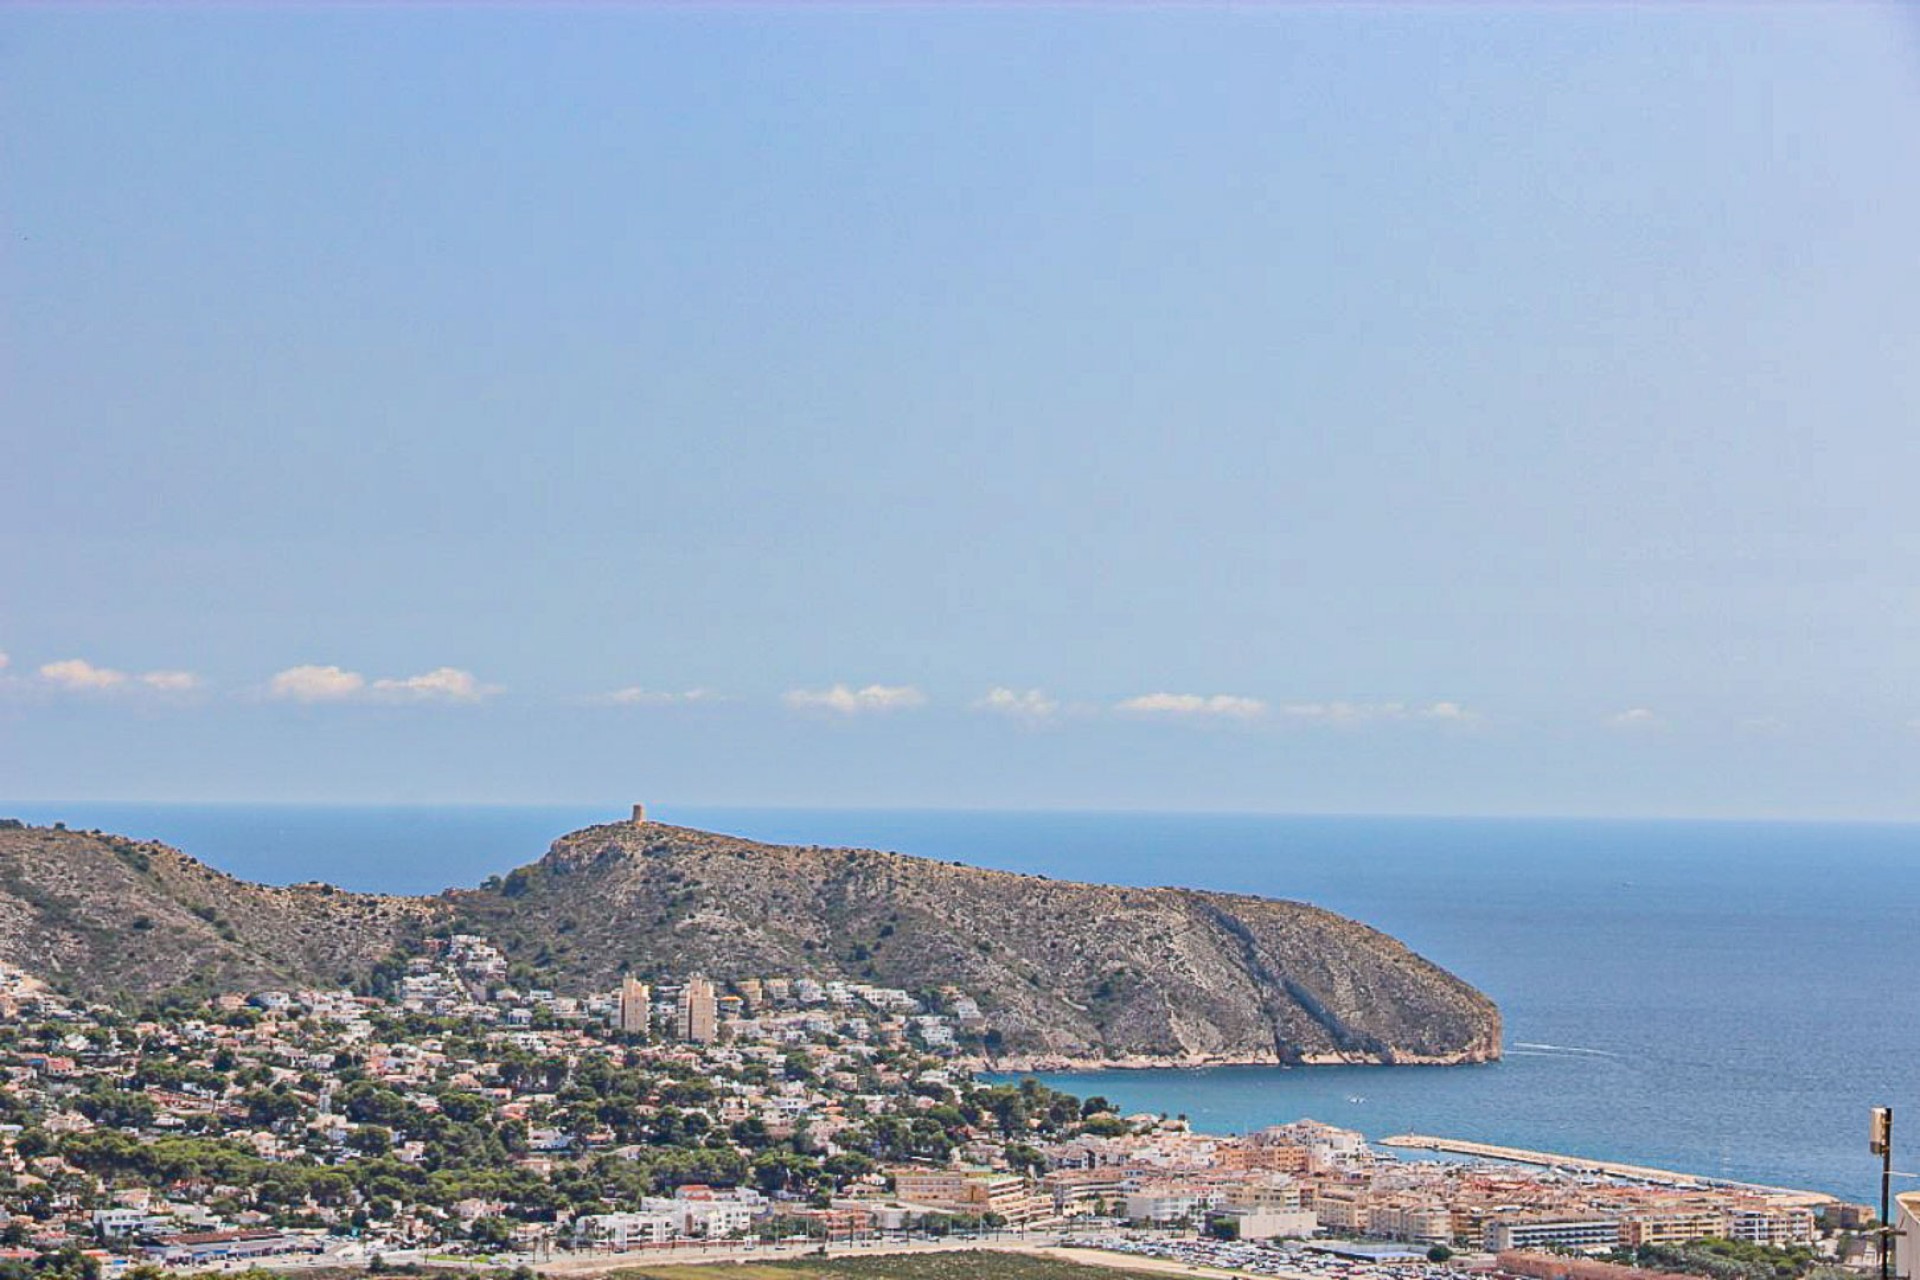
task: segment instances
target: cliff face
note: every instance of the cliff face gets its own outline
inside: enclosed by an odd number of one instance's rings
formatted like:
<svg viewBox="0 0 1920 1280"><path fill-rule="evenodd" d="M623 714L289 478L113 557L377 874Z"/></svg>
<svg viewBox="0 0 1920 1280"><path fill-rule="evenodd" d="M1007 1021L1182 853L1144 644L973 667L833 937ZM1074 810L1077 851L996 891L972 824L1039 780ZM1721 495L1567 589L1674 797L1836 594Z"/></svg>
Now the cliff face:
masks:
<svg viewBox="0 0 1920 1280"><path fill-rule="evenodd" d="M86 999L123 1002L177 990L207 993L322 982L336 985L364 974L441 910L428 900L350 894L324 886L280 888L251 884L225 875L167 846L108 835L29 827L0 830L0 960L39 978L56 990Z"/></svg>
<svg viewBox="0 0 1920 1280"><path fill-rule="evenodd" d="M557 988L578 992L611 988L623 972L677 977L699 969L716 978L806 974L922 990L953 986L978 999L1006 1062L1058 1059L1190 1062L1475 1061L1499 1056L1499 1013L1484 995L1380 932L1307 904L1182 889L1135 889L1064 882L866 850L783 847L657 824L593 826L559 839L544 858L487 887L420 899L353 894L321 886L275 888L234 880L168 847L110 836L35 828L0 830L0 959L81 997L121 1002L177 990L208 991L351 982L428 931L481 931Z"/></svg>
<svg viewBox="0 0 1920 1280"><path fill-rule="evenodd" d="M917 989L954 985L977 997L1009 1056L1020 1060L1124 1058L1177 1061L1472 1061L1499 1056L1499 1013L1485 995L1376 930L1306 904L1182 889L1135 889L1073 883L864 850L780 847L652 823L596 826L560 839L541 862L513 874L498 889L450 895L456 913L509 950L583 989L610 987L622 972L680 974L699 968L718 979L801 972Z"/></svg>

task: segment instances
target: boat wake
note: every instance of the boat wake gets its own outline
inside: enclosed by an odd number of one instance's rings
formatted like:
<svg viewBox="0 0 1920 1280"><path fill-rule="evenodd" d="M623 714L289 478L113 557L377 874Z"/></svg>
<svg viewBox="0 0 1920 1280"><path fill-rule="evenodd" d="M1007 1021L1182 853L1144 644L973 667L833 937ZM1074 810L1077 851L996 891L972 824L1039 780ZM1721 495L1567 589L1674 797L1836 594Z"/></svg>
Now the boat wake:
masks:
<svg viewBox="0 0 1920 1280"><path fill-rule="evenodd" d="M1514 1042L1510 1047L1510 1052L1519 1051L1525 1056L1591 1056L1617 1059L1624 1056L1615 1052L1597 1048L1559 1045L1535 1042Z"/></svg>

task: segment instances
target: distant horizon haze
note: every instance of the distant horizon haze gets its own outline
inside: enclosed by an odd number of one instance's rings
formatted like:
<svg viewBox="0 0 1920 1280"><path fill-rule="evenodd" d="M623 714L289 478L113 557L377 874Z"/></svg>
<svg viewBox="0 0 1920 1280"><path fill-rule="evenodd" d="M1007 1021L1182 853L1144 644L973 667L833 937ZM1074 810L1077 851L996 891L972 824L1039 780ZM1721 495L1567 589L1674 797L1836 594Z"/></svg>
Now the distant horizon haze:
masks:
<svg viewBox="0 0 1920 1280"><path fill-rule="evenodd" d="M705 830L701 823L718 815L811 815L996 816L1260 818L1314 820L1635 824L1784 825L1899 828L1920 826L1920 817L1807 816L1760 813L1701 814L1564 812L1558 811L1315 810L1302 808L1028 805L1024 806L783 804L700 800L684 804L647 801L647 821ZM48 825L64 807L83 813L183 809L255 809L263 811L391 811L400 814L471 810L572 812L582 814L582 826L631 822L631 802L604 803L593 799L541 799L537 800L416 798L403 800L344 798L317 799L177 798L153 799L21 796L0 799L0 819L34 814L33 825Z"/></svg>

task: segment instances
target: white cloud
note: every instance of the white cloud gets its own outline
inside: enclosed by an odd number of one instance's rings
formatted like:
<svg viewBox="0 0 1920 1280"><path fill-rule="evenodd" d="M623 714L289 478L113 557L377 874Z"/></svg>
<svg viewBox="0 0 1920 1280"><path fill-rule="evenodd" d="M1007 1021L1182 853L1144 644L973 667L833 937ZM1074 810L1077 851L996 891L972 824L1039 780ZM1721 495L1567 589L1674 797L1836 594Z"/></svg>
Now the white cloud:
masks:
<svg viewBox="0 0 1920 1280"><path fill-rule="evenodd" d="M471 672L450 667L442 667L416 676L375 680L369 688L372 693L383 698L420 701L435 700L465 702L475 702L500 691L499 686L483 685Z"/></svg>
<svg viewBox="0 0 1920 1280"><path fill-rule="evenodd" d="M1642 706L1625 710L1606 717L1603 723L1609 728L1627 730L1651 728L1659 726L1663 721L1651 710Z"/></svg>
<svg viewBox="0 0 1920 1280"><path fill-rule="evenodd" d="M1394 702L1362 703L1341 700L1285 703L1273 708L1261 699L1236 695L1202 695L1159 692L1127 699L1116 704L1116 710L1124 713L1195 719L1207 718L1250 721L1274 716L1283 721L1343 727L1382 722L1427 722L1477 726L1483 717L1456 701L1437 701L1421 704Z"/></svg>
<svg viewBox="0 0 1920 1280"><path fill-rule="evenodd" d="M1368 723L1422 721L1467 725L1480 723L1482 716L1454 701L1438 701L1425 704L1410 704L1399 702L1359 703L1336 701L1283 704L1279 713L1288 719L1335 726L1355 726Z"/></svg>
<svg viewBox="0 0 1920 1280"><path fill-rule="evenodd" d="M596 701L614 705L635 706L653 706L682 705L722 701L722 696L716 692L702 688L695 688L677 692L660 690L652 690L637 686L616 690L600 696Z"/></svg>
<svg viewBox="0 0 1920 1280"><path fill-rule="evenodd" d="M974 705L976 709L1035 723L1051 720L1060 710L1060 704L1039 689L1020 691L1005 687L994 687Z"/></svg>
<svg viewBox="0 0 1920 1280"><path fill-rule="evenodd" d="M1180 717L1219 718L1249 720L1262 717L1267 711L1267 703L1258 699L1226 694L1204 695L1159 692L1126 699L1116 704L1116 710L1128 713Z"/></svg>
<svg viewBox="0 0 1920 1280"><path fill-rule="evenodd" d="M4 652L0 650L0 671L5 670L10 664L10 657Z"/></svg>
<svg viewBox="0 0 1920 1280"><path fill-rule="evenodd" d="M96 691L122 687L128 680L126 673L108 668L98 667L83 659L73 658L41 665L38 673L43 680L59 688L70 691Z"/></svg>
<svg viewBox="0 0 1920 1280"><path fill-rule="evenodd" d="M362 674L333 665L308 664L287 669L272 676L267 689L269 697L308 703L358 701L411 702L437 701L476 702L501 691L499 686L482 684L471 672L447 666L409 677L368 680Z"/></svg>
<svg viewBox="0 0 1920 1280"><path fill-rule="evenodd" d="M269 683L268 692L271 697L308 703L351 699L361 693L367 682L359 673L344 670L336 665L309 665L291 667L276 674Z"/></svg>
<svg viewBox="0 0 1920 1280"><path fill-rule="evenodd" d="M198 688L202 681L193 673L175 670L154 671L136 674L97 665L85 659L71 658L43 664L36 670L41 686L65 693L87 694L150 691L160 693L180 693ZM0 669L5 667L4 655L0 655ZM14 683L9 676L4 682Z"/></svg>
<svg viewBox="0 0 1920 1280"><path fill-rule="evenodd" d="M872 684L856 690L844 684L837 684L826 690L795 689L786 693L782 699L791 708L802 710L822 710L844 715L914 709L924 705L928 698L914 686L888 686Z"/></svg>

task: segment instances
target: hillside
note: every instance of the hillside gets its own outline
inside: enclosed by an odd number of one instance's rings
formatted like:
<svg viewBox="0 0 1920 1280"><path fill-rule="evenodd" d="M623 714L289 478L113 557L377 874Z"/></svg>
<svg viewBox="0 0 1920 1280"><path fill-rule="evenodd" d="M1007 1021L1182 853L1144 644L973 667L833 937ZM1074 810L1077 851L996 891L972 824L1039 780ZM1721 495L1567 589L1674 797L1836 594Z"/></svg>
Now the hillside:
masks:
<svg viewBox="0 0 1920 1280"><path fill-rule="evenodd" d="M326 886L280 888L251 884L223 874L168 846L110 835L33 827L0 828L0 960L45 981L53 990L90 999L123 1003L172 991L206 992L264 988L299 982L339 983L361 976L439 914L430 900L351 894Z"/></svg>
<svg viewBox="0 0 1920 1280"><path fill-rule="evenodd" d="M449 895L461 918L568 987L604 990L624 971L673 975L699 969L718 979L805 971L924 991L952 983L977 997L1008 1053L1023 1058L1273 1061L1458 1061L1498 1056L1499 1018L1491 1000L1379 931L1306 904L1184 889L1136 889L1065 882L867 850L775 846L655 823L591 827L558 840L544 859L489 889Z"/></svg>
<svg viewBox="0 0 1920 1280"><path fill-rule="evenodd" d="M486 886L423 899L354 894L319 885L277 888L241 882L166 846L108 835L39 828L0 829L0 959L76 996L122 1003L166 993L351 982L428 932L483 932L550 986L575 993L611 988L623 972L674 978L698 970L718 979L784 974L869 981L922 993L953 985L978 1000L991 1028L990 1045L1008 1062L1105 1059L1178 1062L1469 1061L1498 1056L1499 1013L1484 995L1379 931L1307 904L1176 888L1143 889L1072 883L867 850L777 846L656 823L591 826L561 838L542 859Z"/></svg>

